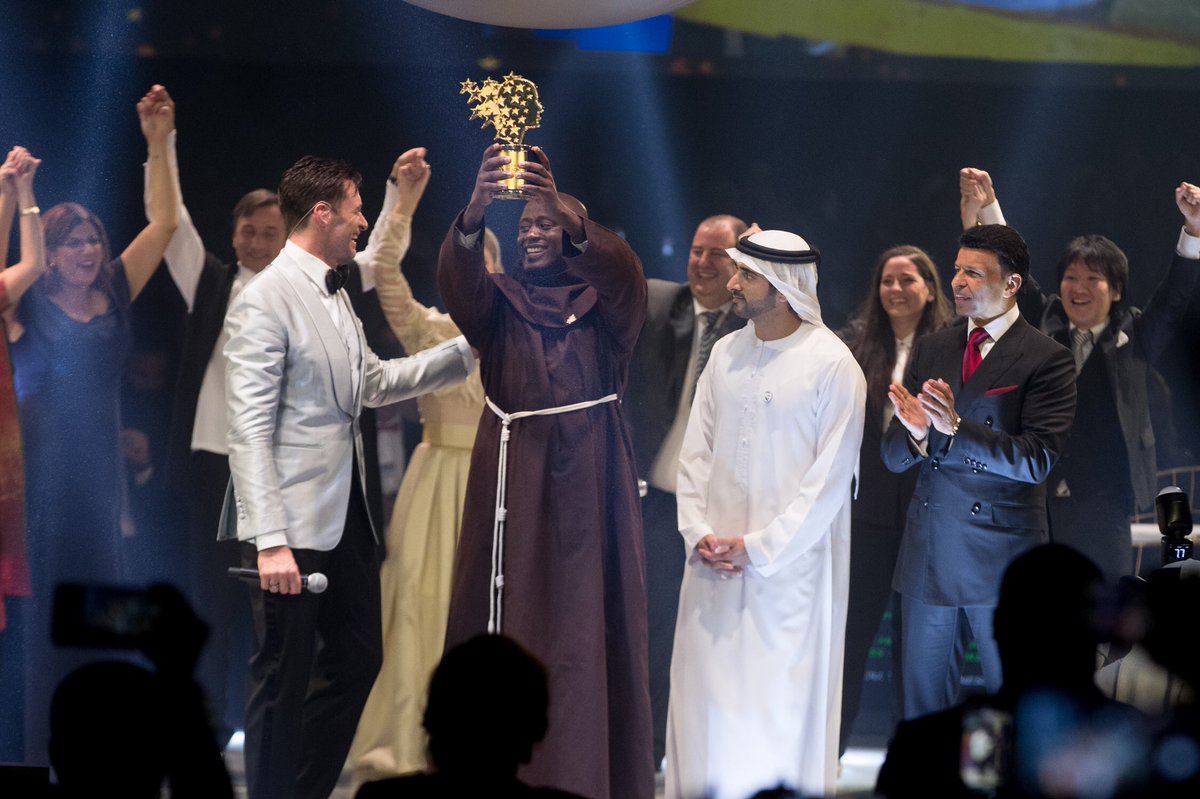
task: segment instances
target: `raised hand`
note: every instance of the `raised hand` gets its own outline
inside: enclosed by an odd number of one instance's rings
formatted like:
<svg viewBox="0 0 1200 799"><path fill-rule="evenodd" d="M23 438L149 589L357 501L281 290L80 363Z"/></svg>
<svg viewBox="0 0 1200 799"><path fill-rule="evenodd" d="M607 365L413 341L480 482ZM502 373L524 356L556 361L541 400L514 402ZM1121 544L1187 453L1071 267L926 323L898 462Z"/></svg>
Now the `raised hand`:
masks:
<svg viewBox="0 0 1200 799"><path fill-rule="evenodd" d="M142 132L148 142L165 142L168 135L175 127L175 104L164 86L156 84L137 102L137 111Z"/></svg>
<svg viewBox="0 0 1200 799"><path fill-rule="evenodd" d="M8 154L4 161L0 166L0 191L7 193L15 191L18 157L18 150L23 149L15 146Z"/></svg>
<svg viewBox="0 0 1200 799"><path fill-rule="evenodd" d="M406 151L397 158L392 169L391 176L397 186L399 197L396 208L400 212L411 216L415 210L431 177L431 169L425 158L427 152L425 147L416 147Z"/></svg>
<svg viewBox="0 0 1200 799"><path fill-rule="evenodd" d="M578 241L583 234L582 216L584 213L578 200L568 195L560 195L555 184L548 157L541 148L536 146L529 149L535 160L521 162L518 166L523 170L517 175L524 180L523 192L530 202L540 202L552 218L556 218L573 241Z"/></svg>
<svg viewBox="0 0 1200 799"><path fill-rule="evenodd" d="M32 200L32 188L37 169L42 163L41 159L35 158L29 151L22 147L16 147L13 151L17 151L15 183L18 193L24 202Z"/></svg>
<svg viewBox="0 0 1200 799"><path fill-rule="evenodd" d="M1183 181L1175 191L1175 197L1176 203L1185 220L1185 230L1189 235L1200 237L1200 187Z"/></svg>
<svg viewBox="0 0 1200 799"><path fill-rule="evenodd" d="M496 192L502 188L500 181L510 178L515 174L512 169L506 169L510 160L507 156L500 155L501 145L496 142L485 149L472 194L463 216L463 233L470 234L479 230L482 225L484 217L484 210L492 201Z"/></svg>
<svg viewBox="0 0 1200 799"><path fill-rule="evenodd" d="M962 168L960 172L960 213L964 229L974 226L982 209L996 201L996 197L991 177L988 172L974 168Z"/></svg>

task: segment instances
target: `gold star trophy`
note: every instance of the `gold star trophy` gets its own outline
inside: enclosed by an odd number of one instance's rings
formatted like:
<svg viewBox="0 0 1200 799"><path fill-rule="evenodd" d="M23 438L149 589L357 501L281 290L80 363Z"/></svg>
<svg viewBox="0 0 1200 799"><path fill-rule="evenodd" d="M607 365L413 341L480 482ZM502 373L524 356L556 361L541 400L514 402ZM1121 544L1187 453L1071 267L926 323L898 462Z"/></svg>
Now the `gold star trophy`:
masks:
<svg viewBox="0 0 1200 799"><path fill-rule="evenodd" d="M530 80L511 72L501 82L488 78L480 85L469 79L461 83L460 94L467 94L472 119L483 119L482 128L490 124L496 129L495 139L503 145L500 154L509 158L508 169L514 169L523 161L530 160L529 149L523 142L527 130L539 127L543 108L538 98L538 87ZM497 199L525 199L522 179L514 177L501 181L503 188L494 195Z"/></svg>

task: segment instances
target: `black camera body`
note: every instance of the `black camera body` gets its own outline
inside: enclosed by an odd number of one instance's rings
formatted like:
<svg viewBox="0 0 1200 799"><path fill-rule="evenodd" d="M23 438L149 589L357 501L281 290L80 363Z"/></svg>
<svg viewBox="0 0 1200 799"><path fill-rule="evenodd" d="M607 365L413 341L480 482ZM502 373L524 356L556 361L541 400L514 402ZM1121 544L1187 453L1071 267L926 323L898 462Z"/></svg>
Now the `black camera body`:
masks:
<svg viewBox="0 0 1200 799"><path fill-rule="evenodd" d="M56 645L97 648L142 649L159 628L165 613L159 595L147 589L100 585L68 584L61 584L56 590L53 609L52 639Z"/></svg>
<svg viewBox="0 0 1200 799"><path fill-rule="evenodd" d="M1192 559L1193 545L1189 537L1193 528L1193 520L1187 495L1177 486L1168 486L1158 493L1155 500L1157 525L1162 533L1161 546L1162 564L1167 565L1179 561Z"/></svg>

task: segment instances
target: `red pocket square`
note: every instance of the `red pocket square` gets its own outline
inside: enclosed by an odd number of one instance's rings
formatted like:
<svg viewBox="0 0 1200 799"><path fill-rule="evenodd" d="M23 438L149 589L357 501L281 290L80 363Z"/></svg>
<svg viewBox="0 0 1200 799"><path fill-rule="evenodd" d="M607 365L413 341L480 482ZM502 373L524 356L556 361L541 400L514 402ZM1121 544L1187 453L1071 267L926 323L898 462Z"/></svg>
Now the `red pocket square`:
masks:
<svg viewBox="0 0 1200 799"><path fill-rule="evenodd" d="M990 389L985 392L985 396L989 397L1002 395L1018 388L1017 384Z"/></svg>

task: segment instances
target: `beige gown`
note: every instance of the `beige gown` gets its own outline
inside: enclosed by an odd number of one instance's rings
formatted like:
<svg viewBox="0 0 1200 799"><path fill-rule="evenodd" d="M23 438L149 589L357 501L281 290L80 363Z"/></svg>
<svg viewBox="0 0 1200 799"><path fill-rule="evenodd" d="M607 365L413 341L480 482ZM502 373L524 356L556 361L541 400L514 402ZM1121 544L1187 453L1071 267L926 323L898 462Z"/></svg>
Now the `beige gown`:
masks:
<svg viewBox="0 0 1200 799"><path fill-rule="evenodd" d="M350 755L355 784L427 768L426 736L421 725L429 679L443 651L453 563L459 534L470 459L484 396L477 369L464 384L419 397L418 403L424 434L403 476L387 535L387 556L381 571L384 658L382 668L364 709ZM374 271L379 301L391 328L410 355L459 335L458 329L446 314L417 302L397 265L409 246L411 218L394 212L387 217L376 254Z"/></svg>

